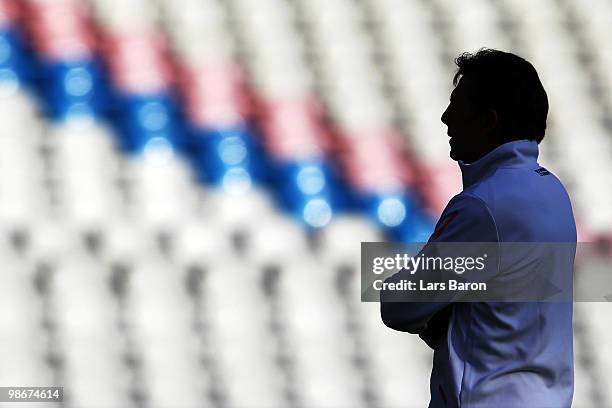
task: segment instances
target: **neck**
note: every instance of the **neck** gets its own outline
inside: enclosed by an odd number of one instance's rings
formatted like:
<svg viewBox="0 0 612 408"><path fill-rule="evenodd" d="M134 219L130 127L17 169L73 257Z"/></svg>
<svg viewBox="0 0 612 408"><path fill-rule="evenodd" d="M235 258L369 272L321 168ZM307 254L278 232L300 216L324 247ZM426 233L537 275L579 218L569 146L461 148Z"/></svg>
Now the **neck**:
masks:
<svg viewBox="0 0 612 408"><path fill-rule="evenodd" d="M481 139L482 140L490 142L482 146L482 148L471 157L462 160L462 162L466 164L470 164L476 162L489 153L505 143L506 142L501 141L497 134L482 136Z"/></svg>

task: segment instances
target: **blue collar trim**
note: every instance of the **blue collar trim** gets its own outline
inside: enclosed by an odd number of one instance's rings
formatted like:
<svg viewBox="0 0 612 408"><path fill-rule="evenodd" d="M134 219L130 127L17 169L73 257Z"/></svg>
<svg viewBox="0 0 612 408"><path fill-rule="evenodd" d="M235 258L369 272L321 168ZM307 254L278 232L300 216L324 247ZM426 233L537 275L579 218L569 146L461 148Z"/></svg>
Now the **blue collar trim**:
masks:
<svg viewBox="0 0 612 408"><path fill-rule="evenodd" d="M475 162L468 164L460 160L458 162L462 173L463 189L467 188L486 176L496 169L502 167L519 167L537 164L537 160L539 153L538 142L531 140L517 140L500 145Z"/></svg>

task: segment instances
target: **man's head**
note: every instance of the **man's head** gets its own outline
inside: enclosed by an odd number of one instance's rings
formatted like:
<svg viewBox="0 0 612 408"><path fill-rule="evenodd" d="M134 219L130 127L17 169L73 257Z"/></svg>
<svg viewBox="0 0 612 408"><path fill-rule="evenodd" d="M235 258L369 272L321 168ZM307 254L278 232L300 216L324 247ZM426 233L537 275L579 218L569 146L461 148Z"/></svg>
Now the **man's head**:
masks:
<svg viewBox="0 0 612 408"><path fill-rule="evenodd" d="M453 79L454 89L451 95L451 101L441 119L448 127L451 149L450 155L452 159L470 163L477 160L496 147L509 141L525 139L534 140L540 143L545 134L548 105L547 96L534 67L524 59L513 54L491 49L482 49L475 53L462 53L455 61L458 69Z"/></svg>

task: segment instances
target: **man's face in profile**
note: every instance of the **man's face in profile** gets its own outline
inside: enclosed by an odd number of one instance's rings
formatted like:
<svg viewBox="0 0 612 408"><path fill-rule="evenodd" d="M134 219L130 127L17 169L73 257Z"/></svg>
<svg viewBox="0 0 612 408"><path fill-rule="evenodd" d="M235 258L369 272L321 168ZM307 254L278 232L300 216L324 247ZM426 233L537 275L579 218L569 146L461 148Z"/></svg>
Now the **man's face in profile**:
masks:
<svg viewBox="0 0 612 408"><path fill-rule="evenodd" d="M489 135L484 126L483 115L476 110L470 100L470 88L472 84L471 80L466 77L461 77L458 84L451 94L450 103L441 118L442 122L448 126L448 135L450 138L450 157L455 161L461 160L466 163L470 163L478 159L487 152L491 144L492 140L488 140Z"/></svg>

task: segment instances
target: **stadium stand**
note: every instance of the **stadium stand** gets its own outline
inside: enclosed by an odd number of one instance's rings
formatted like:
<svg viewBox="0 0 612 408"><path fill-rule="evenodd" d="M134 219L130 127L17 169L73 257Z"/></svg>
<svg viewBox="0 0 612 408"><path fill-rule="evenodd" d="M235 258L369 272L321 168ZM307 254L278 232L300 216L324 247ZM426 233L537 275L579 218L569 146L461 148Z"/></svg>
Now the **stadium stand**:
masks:
<svg viewBox="0 0 612 408"><path fill-rule="evenodd" d="M605 1L407 0L0 0L0 260L0 386L65 386L65 402L31 406L103 407L351 407L422 407L428 403L431 350L417 338L388 330L380 320L377 303L360 303L360 242L385 240L425 241L445 203L461 188L456 165L447 158L447 139L440 119L452 86L453 56L488 45L524 54L539 69L551 102L550 124L542 161L567 182L581 226L581 240L609 239L612 232L611 158L612 54L606 41L612 25L612 5ZM612 406L612 395L604 379L612 372L607 304L576 303L576 407Z"/></svg>

